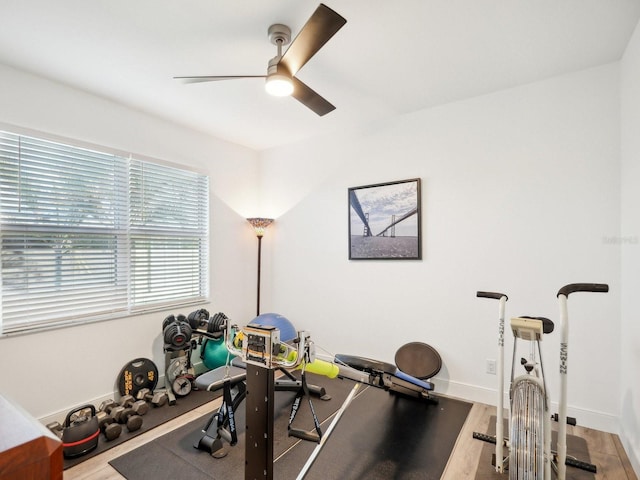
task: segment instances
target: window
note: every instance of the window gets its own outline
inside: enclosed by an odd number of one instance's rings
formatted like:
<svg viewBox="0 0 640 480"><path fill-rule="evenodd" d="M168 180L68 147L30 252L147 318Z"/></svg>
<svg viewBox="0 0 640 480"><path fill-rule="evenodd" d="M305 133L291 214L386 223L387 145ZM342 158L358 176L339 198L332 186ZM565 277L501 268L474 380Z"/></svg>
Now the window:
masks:
<svg viewBox="0 0 640 480"><path fill-rule="evenodd" d="M0 131L0 224L1 260L0 333L6 334L132 314L182 304L202 302L208 295L208 176L190 171L123 156Z"/></svg>

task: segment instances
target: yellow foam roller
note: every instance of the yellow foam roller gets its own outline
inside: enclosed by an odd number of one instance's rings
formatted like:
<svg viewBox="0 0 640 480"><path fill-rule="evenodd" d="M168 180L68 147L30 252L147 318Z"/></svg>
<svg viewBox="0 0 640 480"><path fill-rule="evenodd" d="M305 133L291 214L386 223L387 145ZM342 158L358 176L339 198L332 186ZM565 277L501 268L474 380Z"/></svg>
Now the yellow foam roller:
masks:
<svg viewBox="0 0 640 480"><path fill-rule="evenodd" d="M317 359L310 363L307 363L305 367L305 371L316 374L325 376L329 378L336 378L339 373L339 367L332 363L318 359ZM300 370L301 366L298 367Z"/></svg>

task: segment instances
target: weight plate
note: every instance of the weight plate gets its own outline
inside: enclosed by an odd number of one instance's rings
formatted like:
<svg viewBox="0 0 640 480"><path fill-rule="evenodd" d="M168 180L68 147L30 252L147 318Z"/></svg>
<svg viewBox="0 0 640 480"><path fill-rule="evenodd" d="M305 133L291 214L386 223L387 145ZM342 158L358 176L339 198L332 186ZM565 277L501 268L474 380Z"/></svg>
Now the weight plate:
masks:
<svg viewBox="0 0 640 480"><path fill-rule="evenodd" d="M187 357L183 355L173 359L170 363L166 370L166 375L165 384L171 384L177 377L187 373Z"/></svg>
<svg viewBox="0 0 640 480"><path fill-rule="evenodd" d="M131 395L135 397L140 389L147 388L152 391L155 389L158 379L158 371L156 366L152 360L145 358L138 358L127 363L122 369L117 379L118 387L120 395Z"/></svg>
<svg viewBox="0 0 640 480"><path fill-rule="evenodd" d="M191 392L192 388L192 378L189 376L178 376L172 383L172 388L174 392L177 396L186 396Z"/></svg>

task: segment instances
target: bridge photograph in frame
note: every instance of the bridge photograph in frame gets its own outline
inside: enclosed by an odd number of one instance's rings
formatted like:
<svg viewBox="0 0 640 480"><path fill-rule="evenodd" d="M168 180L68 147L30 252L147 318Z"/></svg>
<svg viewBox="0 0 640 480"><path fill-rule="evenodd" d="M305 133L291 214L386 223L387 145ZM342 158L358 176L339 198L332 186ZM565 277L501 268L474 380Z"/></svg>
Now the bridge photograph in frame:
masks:
<svg viewBox="0 0 640 480"><path fill-rule="evenodd" d="M420 178L348 188L349 212L349 260L380 259L421 260L421 203Z"/></svg>

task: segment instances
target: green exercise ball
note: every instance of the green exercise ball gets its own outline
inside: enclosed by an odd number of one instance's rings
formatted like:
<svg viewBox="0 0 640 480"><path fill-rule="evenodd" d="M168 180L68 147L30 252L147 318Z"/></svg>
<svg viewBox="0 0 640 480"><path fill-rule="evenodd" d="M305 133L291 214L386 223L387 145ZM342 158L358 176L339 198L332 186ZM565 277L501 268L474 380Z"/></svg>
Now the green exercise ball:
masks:
<svg viewBox="0 0 640 480"><path fill-rule="evenodd" d="M201 348L201 357L205 366L209 369L214 369L226 365L228 352L224 342L224 337L220 337L219 339L206 339ZM229 360L235 356L229 355Z"/></svg>

